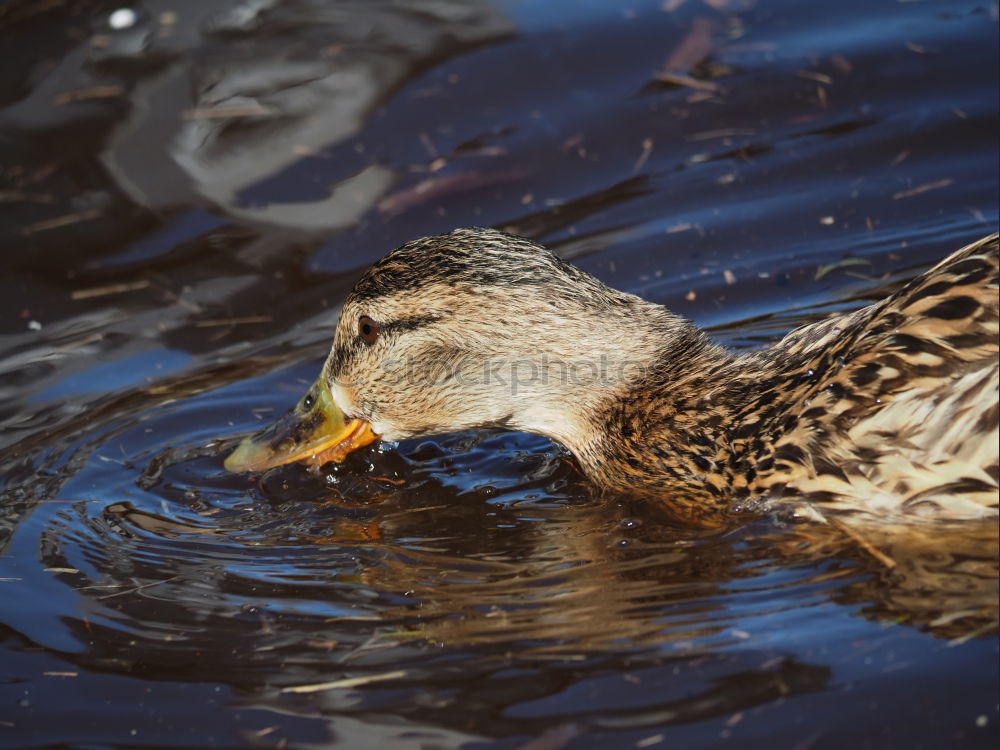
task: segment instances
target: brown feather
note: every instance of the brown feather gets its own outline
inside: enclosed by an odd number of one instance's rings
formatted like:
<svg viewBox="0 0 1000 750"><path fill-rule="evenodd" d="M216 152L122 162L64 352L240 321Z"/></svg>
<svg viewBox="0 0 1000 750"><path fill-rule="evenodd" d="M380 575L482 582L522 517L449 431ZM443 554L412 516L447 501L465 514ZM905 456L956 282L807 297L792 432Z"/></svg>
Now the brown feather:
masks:
<svg viewBox="0 0 1000 750"><path fill-rule="evenodd" d="M590 479L604 489L653 497L686 521L716 525L732 510L783 505L814 517L838 516L889 521L983 517L998 512L998 242L996 233L958 251L887 298L859 310L797 329L766 350L735 356L710 341L702 331L659 306L608 287L534 243L489 229L465 229L403 245L369 270L346 301L325 373L335 399L349 415L365 418L390 439L497 424L547 435L571 450ZM371 316L386 332L375 347L358 343L358 316ZM511 377L520 367L532 377Z"/></svg>

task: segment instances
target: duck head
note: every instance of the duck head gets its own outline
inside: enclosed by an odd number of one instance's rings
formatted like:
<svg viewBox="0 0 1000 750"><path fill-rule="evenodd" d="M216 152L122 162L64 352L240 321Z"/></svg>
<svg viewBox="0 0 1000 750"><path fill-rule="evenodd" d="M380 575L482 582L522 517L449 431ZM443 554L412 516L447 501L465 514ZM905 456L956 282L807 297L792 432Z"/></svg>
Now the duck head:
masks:
<svg viewBox="0 0 1000 750"><path fill-rule="evenodd" d="M230 471L256 471L296 460L316 466L337 459L379 437L391 441L482 427L501 427L540 434L558 441L579 457L597 456L607 425L607 411L645 380L663 358L665 341L692 334L693 326L663 308L611 288L534 242L490 229L471 228L413 241L390 253L366 271L344 302L329 355L316 382L288 415L262 433L247 438L225 463Z"/></svg>

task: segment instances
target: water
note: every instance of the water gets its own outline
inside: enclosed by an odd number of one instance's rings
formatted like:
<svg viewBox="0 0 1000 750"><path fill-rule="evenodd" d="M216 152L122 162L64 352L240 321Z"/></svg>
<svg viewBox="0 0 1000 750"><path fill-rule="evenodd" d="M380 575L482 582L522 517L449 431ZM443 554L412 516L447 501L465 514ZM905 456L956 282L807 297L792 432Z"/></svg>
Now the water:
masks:
<svg viewBox="0 0 1000 750"><path fill-rule="evenodd" d="M107 24L118 3L0 4L0 27L9 71L0 84L0 235L6 249L0 281L0 746L551 748L634 747L992 747L997 740L996 524L938 527L932 537L871 539L898 563L891 571L849 539L763 520L721 536L675 527L642 503L599 501L557 446L534 436L496 432L459 434L368 449L323 476L290 466L257 478L225 474L220 460L234 440L290 407L318 372L342 299L363 267L406 239L470 224L503 226L539 239L609 283L671 306L737 348L761 346L802 322L860 305L997 225L997 4L961 2L524 2L147 2L124 30Z"/></svg>

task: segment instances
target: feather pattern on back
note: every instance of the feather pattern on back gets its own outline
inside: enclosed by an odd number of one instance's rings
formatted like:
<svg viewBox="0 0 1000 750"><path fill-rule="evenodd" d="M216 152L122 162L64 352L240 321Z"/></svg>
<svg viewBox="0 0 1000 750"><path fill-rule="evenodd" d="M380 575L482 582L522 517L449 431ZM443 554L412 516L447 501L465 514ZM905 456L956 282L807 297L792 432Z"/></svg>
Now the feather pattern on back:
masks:
<svg viewBox="0 0 1000 750"><path fill-rule="evenodd" d="M838 365L809 409L824 409L802 426L813 433L813 459L791 483L796 491L830 509L877 513L880 517L918 515L959 518L995 513L998 505L998 278L997 235L963 248L885 300L846 317L842 324L832 320L818 325L828 330L812 344L801 344L815 334L809 327L793 333L777 346L827 352L815 359L818 367L827 366L831 354ZM819 471L818 462L838 467L839 471ZM806 436L800 431L783 439L792 441ZM818 444L815 435L827 438Z"/></svg>
<svg viewBox="0 0 1000 750"><path fill-rule="evenodd" d="M920 517L969 518L998 512L998 346L997 235L964 247L887 298L860 310L799 328L765 351L733 356L711 350L680 365L668 355L657 377L636 391L656 386L659 396L625 401L613 420L620 431L640 437L628 444L605 442L623 489L629 483L660 493L688 519L709 523L713 513L735 500L738 507L781 501L813 517L830 511L875 515L882 520Z"/></svg>

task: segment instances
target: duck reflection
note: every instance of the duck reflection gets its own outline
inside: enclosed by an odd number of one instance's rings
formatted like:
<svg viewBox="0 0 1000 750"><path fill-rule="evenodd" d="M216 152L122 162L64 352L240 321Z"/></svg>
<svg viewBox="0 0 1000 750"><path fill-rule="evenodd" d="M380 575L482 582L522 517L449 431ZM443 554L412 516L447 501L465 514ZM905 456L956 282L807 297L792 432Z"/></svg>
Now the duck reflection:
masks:
<svg viewBox="0 0 1000 750"><path fill-rule="evenodd" d="M43 566L58 573L77 598L69 613L79 611L80 642L112 644L99 658L117 660L115 626L95 640L110 605L115 621L154 624L155 638L137 658L144 663L178 662L178 639L193 653L191 669L229 669L235 653L253 654L241 666L253 671L273 666L274 650L307 669L368 660L373 652L395 652L407 643L515 649L519 655L561 658L652 649L680 654L753 644L755 618L814 604L818 599L853 606L858 614L884 624L903 624L956 642L997 632L998 528L990 522L938 524L931 534L915 528L844 533L834 525L747 519L725 531L690 530L658 515L646 502L593 495L558 449L520 451L516 438L485 435L355 456L323 478L294 467L275 470L250 489L249 505L241 509L199 504L184 478L192 475L191 462L211 463L200 446L149 462L157 476L139 481L162 499L158 506L125 500L65 507L79 517L44 530L39 550ZM481 473L495 483L470 489L463 477L477 460L499 461ZM512 449L500 452L490 440L514 440ZM218 651L220 632L234 648Z"/></svg>
<svg viewBox="0 0 1000 750"><path fill-rule="evenodd" d="M785 697L829 689L837 661L832 655L818 663L773 638L774 617L808 606L843 604L878 622L904 623L944 638L964 640L996 631L997 529L967 523L938 527L933 537L849 536L830 526L749 519L727 531L692 531L655 514L645 502L593 496L557 448L522 450L515 437L488 434L358 455L323 478L295 467L272 471L243 493L240 506L210 505L195 499L184 477L210 475L202 448L178 449L149 463L156 476L141 480L160 504L128 500L67 506L57 523L44 526L39 545L40 562L66 585L62 624L82 646L66 658L85 668L157 679L223 680L243 691L248 705L300 710L287 686L391 675L359 693L317 692L301 710L339 716L370 704L408 717L419 707L420 726L465 728L469 720L485 733L544 733L556 718L597 733L698 721L756 707L779 707ZM467 477L477 461L499 461L480 473L494 483L470 489ZM504 452L491 440L512 441Z"/></svg>
<svg viewBox="0 0 1000 750"><path fill-rule="evenodd" d="M796 571L795 585L805 587L821 583L831 601L863 605L859 612L877 622L907 624L946 639L964 639L997 632L1000 531L992 520L938 524L932 527L849 529L837 524L738 519L728 531L691 530L660 514L647 503L625 498L594 498L567 463L537 477L533 487L546 502L531 499L531 481L520 487L521 499L497 501L494 487L469 492L425 478L399 486L398 476L414 475L414 461L391 453L383 455L362 474L356 464L329 478L322 504L367 511L364 520L345 520L310 542L337 545L378 539L379 561L364 568L363 581L378 589L404 594L409 602L386 613L415 623L406 634L444 643L496 642L517 639L544 644L545 649L604 649L726 637L732 625L726 600L739 596L732 586L783 566ZM274 503L300 491L286 481L279 487L264 481L260 491Z"/></svg>

